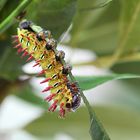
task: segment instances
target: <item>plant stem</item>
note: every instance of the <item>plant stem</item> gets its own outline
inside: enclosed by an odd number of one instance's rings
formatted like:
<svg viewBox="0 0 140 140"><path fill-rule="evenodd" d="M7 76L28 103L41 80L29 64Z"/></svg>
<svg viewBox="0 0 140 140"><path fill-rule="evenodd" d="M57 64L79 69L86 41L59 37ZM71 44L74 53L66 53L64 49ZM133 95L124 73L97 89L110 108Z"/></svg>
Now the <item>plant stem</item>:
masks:
<svg viewBox="0 0 140 140"><path fill-rule="evenodd" d="M15 17L19 15L18 14L24 10L29 4L32 0L23 0L17 8L0 24L0 35L2 33L12 25L15 21Z"/></svg>

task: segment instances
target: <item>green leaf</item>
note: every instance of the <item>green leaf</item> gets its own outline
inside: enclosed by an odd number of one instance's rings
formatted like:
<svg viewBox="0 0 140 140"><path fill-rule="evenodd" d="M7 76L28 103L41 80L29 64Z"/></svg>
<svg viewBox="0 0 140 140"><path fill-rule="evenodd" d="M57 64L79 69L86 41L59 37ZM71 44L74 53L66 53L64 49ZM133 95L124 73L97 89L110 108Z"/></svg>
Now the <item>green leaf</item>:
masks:
<svg viewBox="0 0 140 140"><path fill-rule="evenodd" d="M106 56L104 57L100 57L92 64L95 64L102 67L103 65L107 63L106 67L111 67L114 63L124 61L124 60L129 62L130 61L138 60L138 62L140 57L139 48L140 41L139 39L140 27L139 29L140 17L140 1L138 0L130 1L124 0L116 1L114 0L107 6L103 8L97 10L91 11L83 11L85 12L78 11L75 17L73 27L71 32L72 36L72 38L69 44L73 47L77 47L92 50L97 53L98 56ZM78 1L79 3L78 8L89 7L91 6L87 6L86 1ZM91 2L90 1L90 5L94 5L96 2L96 0ZM106 59L110 57L112 59L108 60ZM107 60L106 63L104 63L104 59Z"/></svg>
<svg viewBox="0 0 140 140"><path fill-rule="evenodd" d="M106 128L109 134L111 139L114 140L130 140L135 138L135 140L139 140L140 134L139 135L140 123L140 119L139 117L140 113L139 111L131 110L130 108L126 108L120 107L120 108L113 106L104 106L95 108L96 112L102 121Z"/></svg>
<svg viewBox="0 0 140 140"><path fill-rule="evenodd" d="M139 75L131 74L111 74L113 75L103 76L91 76L83 77L85 76L81 77L76 77L77 81L79 81L80 86L83 90L87 90L93 88L102 84L111 80L127 79L136 78L140 78L140 77Z"/></svg>
<svg viewBox="0 0 140 140"><path fill-rule="evenodd" d="M110 139L104 128L96 116L95 112L91 108L91 107L88 102L86 98L82 92L80 92L80 93L85 104L88 110L90 117L91 126L90 127L90 133L93 140L110 140ZM96 78L89 76L91 77L86 77L85 80L83 76L83 82L81 77L81 80L79 77L79 85L81 81L82 84L81 87L85 89L87 89L95 87L98 85L99 85L110 80L124 79L131 78L140 78L140 76L136 75L128 74L117 75L113 74L115 75L103 76L96 77L98 76L94 77Z"/></svg>
<svg viewBox="0 0 140 140"><path fill-rule="evenodd" d="M33 135L35 135L35 136L47 139L54 139L55 136L57 136L57 134L65 134L69 135L73 138L77 140L85 140L85 139L89 140L90 138L89 134L88 133L88 124L89 126L88 120L88 116L86 110L82 108L83 109L79 109L76 113L69 113L67 117L65 119L61 119L56 116L59 114L55 112L52 114L48 112L44 113L43 115L26 126L24 129ZM81 116L83 117L80 117Z"/></svg>
<svg viewBox="0 0 140 140"><path fill-rule="evenodd" d="M93 117L92 115L90 122L91 120L90 130L90 132L89 130L92 140L110 140L109 136L107 134L104 129L102 125L95 115Z"/></svg>
<svg viewBox="0 0 140 140"><path fill-rule="evenodd" d="M67 30L71 23L74 15L76 11L77 1L77 0L47 0L38 1L36 0L28 7L27 12L27 19L32 20L36 23L44 28L45 28L51 31L55 38L58 39L62 34L64 32ZM36 8L36 7L40 10L35 10Z"/></svg>
<svg viewBox="0 0 140 140"><path fill-rule="evenodd" d="M125 73L130 73L139 75L140 73L140 62L138 61L134 62L132 62L122 63L114 65L111 69L113 72L122 74ZM126 81L126 82L130 84L132 87L132 84L135 88L136 89L140 90L140 85L139 87L140 79L131 79ZM139 92L138 93L139 95Z"/></svg>
<svg viewBox="0 0 140 140"><path fill-rule="evenodd" d="M95 112L90 105L88 101L81 90L80 88L80 91L79 91L84 103L85 103L87 109L90 117L90 132L89 130L92 140L110 140L110 139L106 131L102 125L102 124L98 119L96 116Z"/></svg>
<svg viewBox="0 0 140 140"><path fill-rule="evenodd" d="M87 49L89 49L96 52L99 55L104 55L112 53L114 49L117 45L118 38L117 36L118 28L115 28L118 26L119 20L118 22L119 17L120 5L119 1L112 1L109 5L104 7L97 10L87 11L80 11L78 10L74 19L73 27L71 32L72 36L71 40L69 43L70 46L75 47ZM78 9L82 9L85 7L92 7L96 6L96 3L102 3L102 1L99 2L96 0L90 0L89 4L85 1L78 0ZM105 1L105 0L103 1L104 3Z"/></svg>
<svg viewBox="0 0 140 140"><path fill-rule="evenodd" d="M140 1L138 0L129 1L129 3L127 0L123 0L121 1L122 5L121 13L120 28L120 40L118 48L118 51L115 53L119 55L119 56L126 53L137 52L138 49L139 51L140 40L139 38L140 30L139 26L140 22Z"/></svg>
<svg viewBox="0 0 140 140"><path fill-rule="evenodd" d="M140 35L140 30L139 26L140 22L140 1L138 0L129 1L129 2L126 0L120 0L121 8L120 12L119 27L120 30L118 30L119 32L118 42L116 47L116 51L115 51L113 56L111 60L110 58L110 65L114 65L112 64L115 63L119 61L121 62L126 61L128 62L133 61L139 61L140 55L139 51L140 49L139 44L140 46L139 33ZM102 58L102 60L106 59L104 58ZM102 62L99 63L103 63L103 61Z"/></svg>
<svg viewBox="0 0 140 140"><path fill-rule="evenodd" d="M74 113L69 114L64 120L57 118L56 115L48 113L43 114L43 115L29 124L24 128L25 130L38 138L51 139L55 139L53 138L59 134L65 134L69 135L75 140L90 140L90 138L87 130L89 125L87 113L85 109L85 108L82 107L79 109ZM139 118L140 112L136 112L135 110L131 110L127 108L117 108L113 106L99 106L101 107L96 106L98 107L94 107L95 110L102 121L108 132L112 140L131 140L135 137L135 140L139 140L139 136L140 136L139 132L140 128L140 116ZM99 139L97 140L101 140L103 139Z"/></svg>

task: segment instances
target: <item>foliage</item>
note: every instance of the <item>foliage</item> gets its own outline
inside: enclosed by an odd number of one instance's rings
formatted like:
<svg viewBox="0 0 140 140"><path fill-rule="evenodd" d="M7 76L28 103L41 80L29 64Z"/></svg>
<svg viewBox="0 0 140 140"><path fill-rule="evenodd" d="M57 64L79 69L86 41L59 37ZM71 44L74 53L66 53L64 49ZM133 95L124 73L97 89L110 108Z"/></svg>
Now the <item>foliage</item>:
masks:
<svg viewBox="0 0 140 140"><path fill-rule="evenodd" d="M130 133L130 125L136 133L140 128L138 125L140 121L138 117L139 113L138 109L140 107L139 100L139 79L140 69L139 65L140 55L140 42L139 38L140 30L139 24L140 20L140 1L138 0L129 1L125 0L89 0L89 3L85 0L40 0L42 1L34 0L24 0L20 2L16 0L12 1L0 0L0 47L1 45L0 52L0 102L4 101L5 97L12 94L27 102L35 105L43 109L45 113L41 116L23 128L27 131L41 139L43 138L52 139L52 136L59 131L55 126L63 126L61 131L68 133L76 139L89 139L87 133L88 125L90 125L90 132L92 140L109 140L110 138L115 139L128 139L125 135L113 137L114 130L118 131L124 128ZM101 68L105 68L111 70L116 73L123 73L121 74L113 74L101 76L94 76L86 77L82 76L76 78L79 83L82 90L88 90L111 80L138 78L131 80L125 80L126 86L128 90L122 92L131 92L131 96L135 103L132 103L128 96L122 96L119 100L126 98L127 108L134 108L133 113L120 107L119 108L111 107L91 107L85 96L83 94L82 96L90 117L90 124L88 124L88 116L83 106L75 113L71 113L69 117L64 120L56 119L56 115L46 113L47 103L42 101L42 98L34 94L32 88L29 84L29 79L20 81L19 76L25 74L21 67L25 64L25 60L20 59L16 54L14 48L12 50L11 35L14 34L17 26L16 17L22 10L26 10L26 18L32 20L43 27L52 31L53 35L59 41L72 24L72 28L69 33L71 36L71 40L67 43L61 42L61 44L65 44L70 46L73 48L80 48L89 50L96 53L97 57L95 60L84 63L76 64L77 65L93 65ZM126 114L132 117L126 118L122 116L116 117L119 114ZM133 122L130 118L136 117L135 122ZM137 139L138 135L133 132ZM94 114L96 110L98 115ZM35 10L37 6L39 10ZM96 117L99 116L100 120ZM120 101L117 102L119 105ZM130 73L132 74L125 74Z"/></svg>

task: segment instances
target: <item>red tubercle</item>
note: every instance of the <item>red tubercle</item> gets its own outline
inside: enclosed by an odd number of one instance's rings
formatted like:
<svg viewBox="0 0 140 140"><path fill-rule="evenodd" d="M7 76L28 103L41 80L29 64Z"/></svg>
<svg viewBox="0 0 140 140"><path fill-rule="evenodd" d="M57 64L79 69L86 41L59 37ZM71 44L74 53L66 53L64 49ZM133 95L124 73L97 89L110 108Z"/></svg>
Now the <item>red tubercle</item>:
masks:
<svg viewBox="0 0 140 140"><path fill-rule="evenodd" d="M61 102L60 107L59 113L60 117L64 118L65 114L65 110L63 109L64 103L62 103Z"/></svg>
<svg viewBox="0 0 140 140"><path fill-rule="evenodd" d="M12 48L20 48L21 46L20 42L19 44L18 44Z"/></svg>
<svg viewBox="0 0 140 140"><path fill-rule="evenodd" d="M63 108L64 104L65 103L61 103L60 106L60 108Z"/></svg>
<svg viewBox="0 0 140 140"><path fill-rule="evenodd" d="M46 50L45 49L44 54L47 54Z"/></svg>
<svg viewBox="0 0 140 140"><path fill-rule="evenodd" d="M35 67L39 65L39 63L35 63L32 67Z"/></svg>
<svg viewBox="0 0 140 140"><path fill-rule="evenodd" d="M50 90L50 89L54 87L51 86L49 86L45 88L42 92L46 92Z"/></svg>
<svg viewBox="0 0 140 140"><path fill-rule="evenodd" d="M57 104L58 100L55 100L53 104L50 106L48 110L54 112L57 106Z"/></svg>
<svg viewBox="0 0 140 140"><path fill-rule="evenodd" d="M41 60L36 60L36 64L37 63L41 62Z"/></svg>
<svg viewBox="0 0 140 140"><path fill-rule="evenodd" d="M51 101L56 94L53 94L49 95L49 96L44 99L49 102L50 101Z"/></svg>
<svg viewBox="0 0 140 140"><path fill-rule="evenodd" d="M18 54L22 52L24 50L21 48L20 47L17 51Z"/></svg>
<svg viewBox="0 0 140 140"><path fill-rule="evenodd" d="M27 49L28 48L24 48L23 50L22 48L22 52L26 51Z"/></svg>
<svg viewBox="0 0 140 140"><path fill-rule="evenodd" d="M42 84L46 82L47 82L53 78L48 78L44 80L39 83Z"/></svg>
<svg viewBox="0 0 140 140"><path fill-rule="evenodd" d="M30 57L25 61L27 62L31 60L32 58L33 60L33 56L31 54Z"/></svg>
<svg viewBox="0 0 140 140"><path fill-rule="evenodd" d="M22 34L19 34L23 37L26 37Z"/></svg>
<svg viewBox="0 0 140 140"><path fill-rule="evenodd" d="M37 67L35 66L40 65L41 60L35 60L35 65L34 63L33 67ZM32 52L32 54L33 54L33 53Z"/></svg>
<svg viewBox="0 0 140 140"><path fill-rule="evenodd" d="M21 58L22 58L28 55L28 52L26 51L22 54Z"/></svg>
<svg viewBox="0 0 140 140"><path fill-rule="evenodd" d="M35 40L35 45L38 46L38 44Z"/></svg>
<svg viewBox="0 0 140 140"><path fill-rule="evenodd" d="M35 52L31 52L30 55L33 55L34 53Z"/></svg>
<svg viewBox="0 0 140 140"><path fill-rule="evenodd" d="M12 35L12 38L17 39L18 39L18 35Z"/></svg>
<svg viewBox="0 0 140 140"><path fill-rule="evenodd" d="M43 74L45 74L46 70L42 70L42 71L38 73L38 77L39 76Z"/></svg>
<svg viewBox="0 0 140 140"><path fill-rule="evenodd" d="M57 106L56 104L52 110L53 113L56 109L57 107Z"/></svg>
<svg viewBox="0 0 140 140"><path fill-rule="evenodd" d="M28 37L26 37L28 41L30 41L30 37L26 36Z"/></svg>
<svg viewBox="0 0 140 140"><path fill-rule="evenodd" d="M18 38L17 38L13 40L12 43L12 44L19 43L19 42Z"/></svg>
<svg viewBox="0 0 140 140"><path fill-rule="evenodd" d="M59 111L59 113L60 117L64 118L65 116L65 111L62 107Z"/></svg>

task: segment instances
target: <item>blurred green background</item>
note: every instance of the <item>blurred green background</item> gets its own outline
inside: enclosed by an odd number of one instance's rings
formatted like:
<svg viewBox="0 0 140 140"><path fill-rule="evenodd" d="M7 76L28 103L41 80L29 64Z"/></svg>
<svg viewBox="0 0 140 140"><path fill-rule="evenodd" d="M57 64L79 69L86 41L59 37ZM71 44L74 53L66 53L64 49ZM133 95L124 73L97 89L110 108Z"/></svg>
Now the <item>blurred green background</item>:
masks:
<svg viewBox="0 0 140 140"><path fill-rule="evenodd" d="M26 13L25 18L34 22L44 28L49 29L52 33L54 38L59 41L58 49L64 50L66 54L66 60L73 65L73 73L77 76L88 76L93 77L83 85L81 81L81 89L87 89L84 93L87 98L94 109L98 117L112 140L140 140L140 79L134 79L114 81L106 83L109 79L108 76L102 83L100 75L112 75L112 73L125 74L140 74L140 22L140 0L78 0L30 0L29 4L25 7ZM40 92L43 87L39 85L40 78L34 77L34 74L37 73L38 69L32 70L31 62L25 66L25 59L20 59L13 47L11 36L16 33L17 24L16 19L13 19L6 25L7 27L0 30L0 140L83 140L87 140L91 139L88 131L90 126L89 117L87 110L83 103L82 103L80 108L74 113L69 113L65 119L60 119L57 117L57 113L47 113L48 103L44 102L43 99L46 95L40 95ZM2 23L16 8L20 3L27 0L15 0L11 1L5 0L0 0L0 23ZM96 85L104 84L95 88L94 83L94 76L98 78L95 81Z"/></svg>

